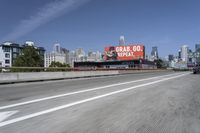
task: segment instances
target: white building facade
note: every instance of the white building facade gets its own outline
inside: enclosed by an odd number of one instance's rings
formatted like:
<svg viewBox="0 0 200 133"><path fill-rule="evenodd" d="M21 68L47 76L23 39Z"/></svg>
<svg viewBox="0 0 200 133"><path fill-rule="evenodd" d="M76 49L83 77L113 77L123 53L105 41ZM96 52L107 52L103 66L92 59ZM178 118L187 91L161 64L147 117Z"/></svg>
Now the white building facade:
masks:
<svg viewBox="0 0 200 133"><path fill-rule="evenodd" d="M182 62L183 62L187 63L188 61L188 53L189 49L187 45L183 45L181 48L181 58Z"/></svg>
<svg viewBox="0 0 200 133"><path fill-rule="evenodd" d="M12 49L6 49L8 50L3 49L3 46L0 46L0 67L11 67L12 65L12 60L11 53L12 55L11 50Z"/></svg>
<svg viewBox="0 0 200 133"><path fill-rule="evenodd" d="M63 64L66 63L64 64L68 63L66 61L66 55L59 53L46 53L45 56L45 67L49 67L53 61L55 62L59 62Z"/></svg>
<svg viewBox="0 0 200 133"><path fill-rule="evenodd" d="M6 42L0 45L0 67L12 67L13 64L15 60L19 54L21 47L20 48L19 44L9 43L11 42Z"/></svg>

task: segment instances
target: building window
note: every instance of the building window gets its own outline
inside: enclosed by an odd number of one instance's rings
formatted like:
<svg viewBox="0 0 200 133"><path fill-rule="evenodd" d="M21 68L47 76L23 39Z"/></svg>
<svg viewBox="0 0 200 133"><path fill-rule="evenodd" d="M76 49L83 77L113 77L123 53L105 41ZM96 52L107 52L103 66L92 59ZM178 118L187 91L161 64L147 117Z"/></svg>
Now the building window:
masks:
<svg viewBox="0 0 200 133"><path fill-rule="evenodd" d="M10 60L5 60L6 65L7 64L10 64Z"/></svg>
<svg viewBox="0 0 200 133"><path fill-rule="evenodd" d="M13 48L13 52L17 52L17 48Z"/></svg>
<svg viewBox="0 0 200 133"><path fill-rule="evenodd" d="M13 58L17 58L17 54L15 52L13 55Z"/></svg>
<svg viewBox="0 0 200 133"><path fill-rule="evenodd" d="M10 58L10 54L8 53L6 53L5 56L6 58Z"/></svg>
<svg viewBox="0 0 200 133"><path fill-rule="evenodd" d="M4 52L10 52L10 47L4 47Z"/></svg>

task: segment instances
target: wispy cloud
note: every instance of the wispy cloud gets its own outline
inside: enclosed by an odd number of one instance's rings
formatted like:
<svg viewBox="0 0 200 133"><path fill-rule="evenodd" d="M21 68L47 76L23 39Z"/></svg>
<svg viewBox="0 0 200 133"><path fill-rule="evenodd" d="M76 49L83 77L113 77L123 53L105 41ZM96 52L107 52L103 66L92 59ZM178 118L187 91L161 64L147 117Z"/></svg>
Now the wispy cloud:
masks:
<svg viewBox="0 0 200 133"><path fill-rule="evenodd" d="M21 37L30 32L36 29L42 25L64 14L68 13L73 10L90 1L91 0L54 0L56 1L47 4L43 7L38 10L38 12L27 19L22 20L16 28L9 34L3 38L4 42L6 40L14 40Z"/></svg>

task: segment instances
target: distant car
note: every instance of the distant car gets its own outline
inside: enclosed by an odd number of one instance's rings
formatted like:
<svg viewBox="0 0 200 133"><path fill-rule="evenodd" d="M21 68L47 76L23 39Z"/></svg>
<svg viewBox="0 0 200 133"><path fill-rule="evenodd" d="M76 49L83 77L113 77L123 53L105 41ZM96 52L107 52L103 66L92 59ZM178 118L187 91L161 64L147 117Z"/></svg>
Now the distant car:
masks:
<svg viewBox="0 0 200 133"><path fill-rule="evenodd" d="M193 73L195 73L193 74L200 73L200 63L198 63L198 65L197 63L193 69Z"/></svg>

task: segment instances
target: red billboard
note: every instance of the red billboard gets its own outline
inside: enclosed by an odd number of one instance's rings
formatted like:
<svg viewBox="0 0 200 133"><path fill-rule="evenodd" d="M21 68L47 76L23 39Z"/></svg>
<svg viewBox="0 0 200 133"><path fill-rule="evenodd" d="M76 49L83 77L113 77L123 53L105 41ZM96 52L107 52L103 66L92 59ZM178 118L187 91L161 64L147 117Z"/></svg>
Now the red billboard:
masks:
<svg viewBox="0 0 200 133"><path fill-rule="evenodd" d="M144 45L129 45L125 46L113 46L105 47L104 52L104 60L108 61L109 60L133 60L144 59L145 57L145 49Z"/></svg>

